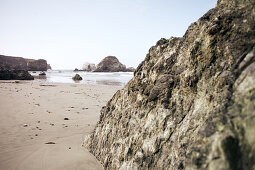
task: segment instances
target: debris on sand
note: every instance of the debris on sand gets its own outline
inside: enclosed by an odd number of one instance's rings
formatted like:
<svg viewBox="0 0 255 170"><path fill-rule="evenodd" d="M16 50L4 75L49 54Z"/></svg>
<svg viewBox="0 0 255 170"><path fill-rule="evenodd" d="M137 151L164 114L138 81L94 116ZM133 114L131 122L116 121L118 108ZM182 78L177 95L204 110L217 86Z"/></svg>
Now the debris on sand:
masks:
<svg viewBox="0 0 255 170"><path fill-rule="evenodd" d="M57 85L45 84L40 84L40 86L44 86L55 87Z"/></svg>
<svg viewBox="0 0 255 170"><path fill-rule="evenodd" d="M54 142L46 142L48 143L44 143L47 144L57 144Z"/></svg>

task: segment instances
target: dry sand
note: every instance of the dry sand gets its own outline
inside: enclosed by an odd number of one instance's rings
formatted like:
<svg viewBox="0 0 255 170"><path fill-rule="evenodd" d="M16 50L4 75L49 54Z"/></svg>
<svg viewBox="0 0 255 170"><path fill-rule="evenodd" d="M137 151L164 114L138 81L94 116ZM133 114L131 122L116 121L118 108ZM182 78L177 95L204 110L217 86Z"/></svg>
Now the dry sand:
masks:
<svg viewBox="0 0 255 170"><path fill-rule="evenodd" d="M106 103L120 87L116 86L69 84L60 84L52 83L44 84L32 81L19 81L19 84L14 81L0 81L0 170L51 170L55 169L64 170L87 169L85 170L103 169L100 163L86 150L82 146L83 137L91 133L99 118L101 107L105 105ZM54 144L45 144L49 142ZM70 120L63 120L67 118Z"/></svg>

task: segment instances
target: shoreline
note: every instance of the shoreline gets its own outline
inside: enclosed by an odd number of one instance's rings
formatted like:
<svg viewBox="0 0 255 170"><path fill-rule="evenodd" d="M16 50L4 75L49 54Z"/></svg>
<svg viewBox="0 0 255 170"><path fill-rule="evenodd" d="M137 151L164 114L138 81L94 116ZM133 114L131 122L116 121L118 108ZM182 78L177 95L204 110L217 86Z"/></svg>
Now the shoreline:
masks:
<svg viewBox="0 0 255 170"><path fill-rule="evenodd" d="M88 72L82 71L78 73L74 71L70 70L50 70L46 72L45 71L46 75L45 76L41 76L40 77L39 72L33 73L34 72L29 72L35 79L34 81L42 82L57 83L63 83L82 84L86 84L105 85L120 86L124 87L128 82L129 80L133 78L133 72ZM71 78L75 76L75 74L79 74L83 79L79 81L75 81Z"/></svg>
<svg viewBox="0 0 255 170"><path fill-rule="evenodd" d="M32 81L0 80L0 95L5 97L0 97L0 107L1 111L0 130L1 137L0 142L0 168L3 169L92 169L98 170L103 168L99 161L90 153L81 146L85 136L89 135L93 130L99 118L101 109L114 94L118 90L124 87L120 86L87 84L60 83L42 82Z"/></svg>

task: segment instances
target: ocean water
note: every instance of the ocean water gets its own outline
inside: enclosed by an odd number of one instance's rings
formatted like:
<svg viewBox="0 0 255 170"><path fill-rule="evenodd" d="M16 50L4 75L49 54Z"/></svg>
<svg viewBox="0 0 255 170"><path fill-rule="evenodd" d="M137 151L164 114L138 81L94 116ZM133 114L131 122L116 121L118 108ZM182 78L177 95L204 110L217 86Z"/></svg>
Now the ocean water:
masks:
<svg viewBox="0 0 255 170"><path fill-rule="evenodd" d="M31 72L29 73L35 77L35 81L45 82L62 83L68 83L87 84L92 84L111 85L124 86L129 80L133 78L133 72L89 72L81 71L75 72L72 70L49 70L46 72L46 76L39 76L39 72ZM78 74L84 79L80 81L76 81L72 80L72 78L75 74Z"/></svg>

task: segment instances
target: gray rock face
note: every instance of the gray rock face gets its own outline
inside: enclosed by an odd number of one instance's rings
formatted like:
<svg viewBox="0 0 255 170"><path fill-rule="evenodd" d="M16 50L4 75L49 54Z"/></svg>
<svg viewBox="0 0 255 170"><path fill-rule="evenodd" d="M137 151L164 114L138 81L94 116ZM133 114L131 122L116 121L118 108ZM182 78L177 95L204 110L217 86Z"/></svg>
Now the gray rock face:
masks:
<svg viewBox="0 0 255 170"><path fill-rule="evenodd" d="M119 62L119 60L114 56L108 56L106 57L98 64L96 69L95 72L126 72L126 66Z"/></svg>
<svg viewBox="0 0 255 170"><path fill-rule="evenodd" d="M12 57L8 56L0 55L0 66L1 70L27 70L27 63L25 59L20 57Z"/></svg>
<svg viewBox="0 0 255 170"><path fill-rule="evenodd" d="M75 81L83 80L82 79L82 77L78 74L77 74L73 77L71 78Z"/></svg>
<svg viewBox="0 0 255 170"><path fill-rule="evenodd" d="M47 70L50 69L48 70L52 70L52 68L50 64L47 64Z"/></svg>
<svg viewBox="0 0 255 170"><path fill-rule="evenodd" d="M180 38L160 39L155 46L151 47L145 59L136 69L134 78L121 90L117 92L101 111L100 119L93 133L87 137L84 143L85 147L100 160L106 169L208 169L212 170L241 169L255 169L255 33L255 1L243 0L219 0L215 9L210 10L196 22L191 24L184 36Z"/></svg>
<svg viewBox="0 0 255 170"><path fill-rule="evenodd" d="M47 61L42 59L37 60L31 59L27 59L20 57L16 57L0 55L0 68L3 70L19 70L36 71L47 71Z"/></svg>
<svg viewBox="0 0 255 170"><path fill-rule="evenodd" d="M27 63L27 70L30 71L47 71L48 65L46 60L42 59L35 60L33 59L25 59Z"/></svg>

